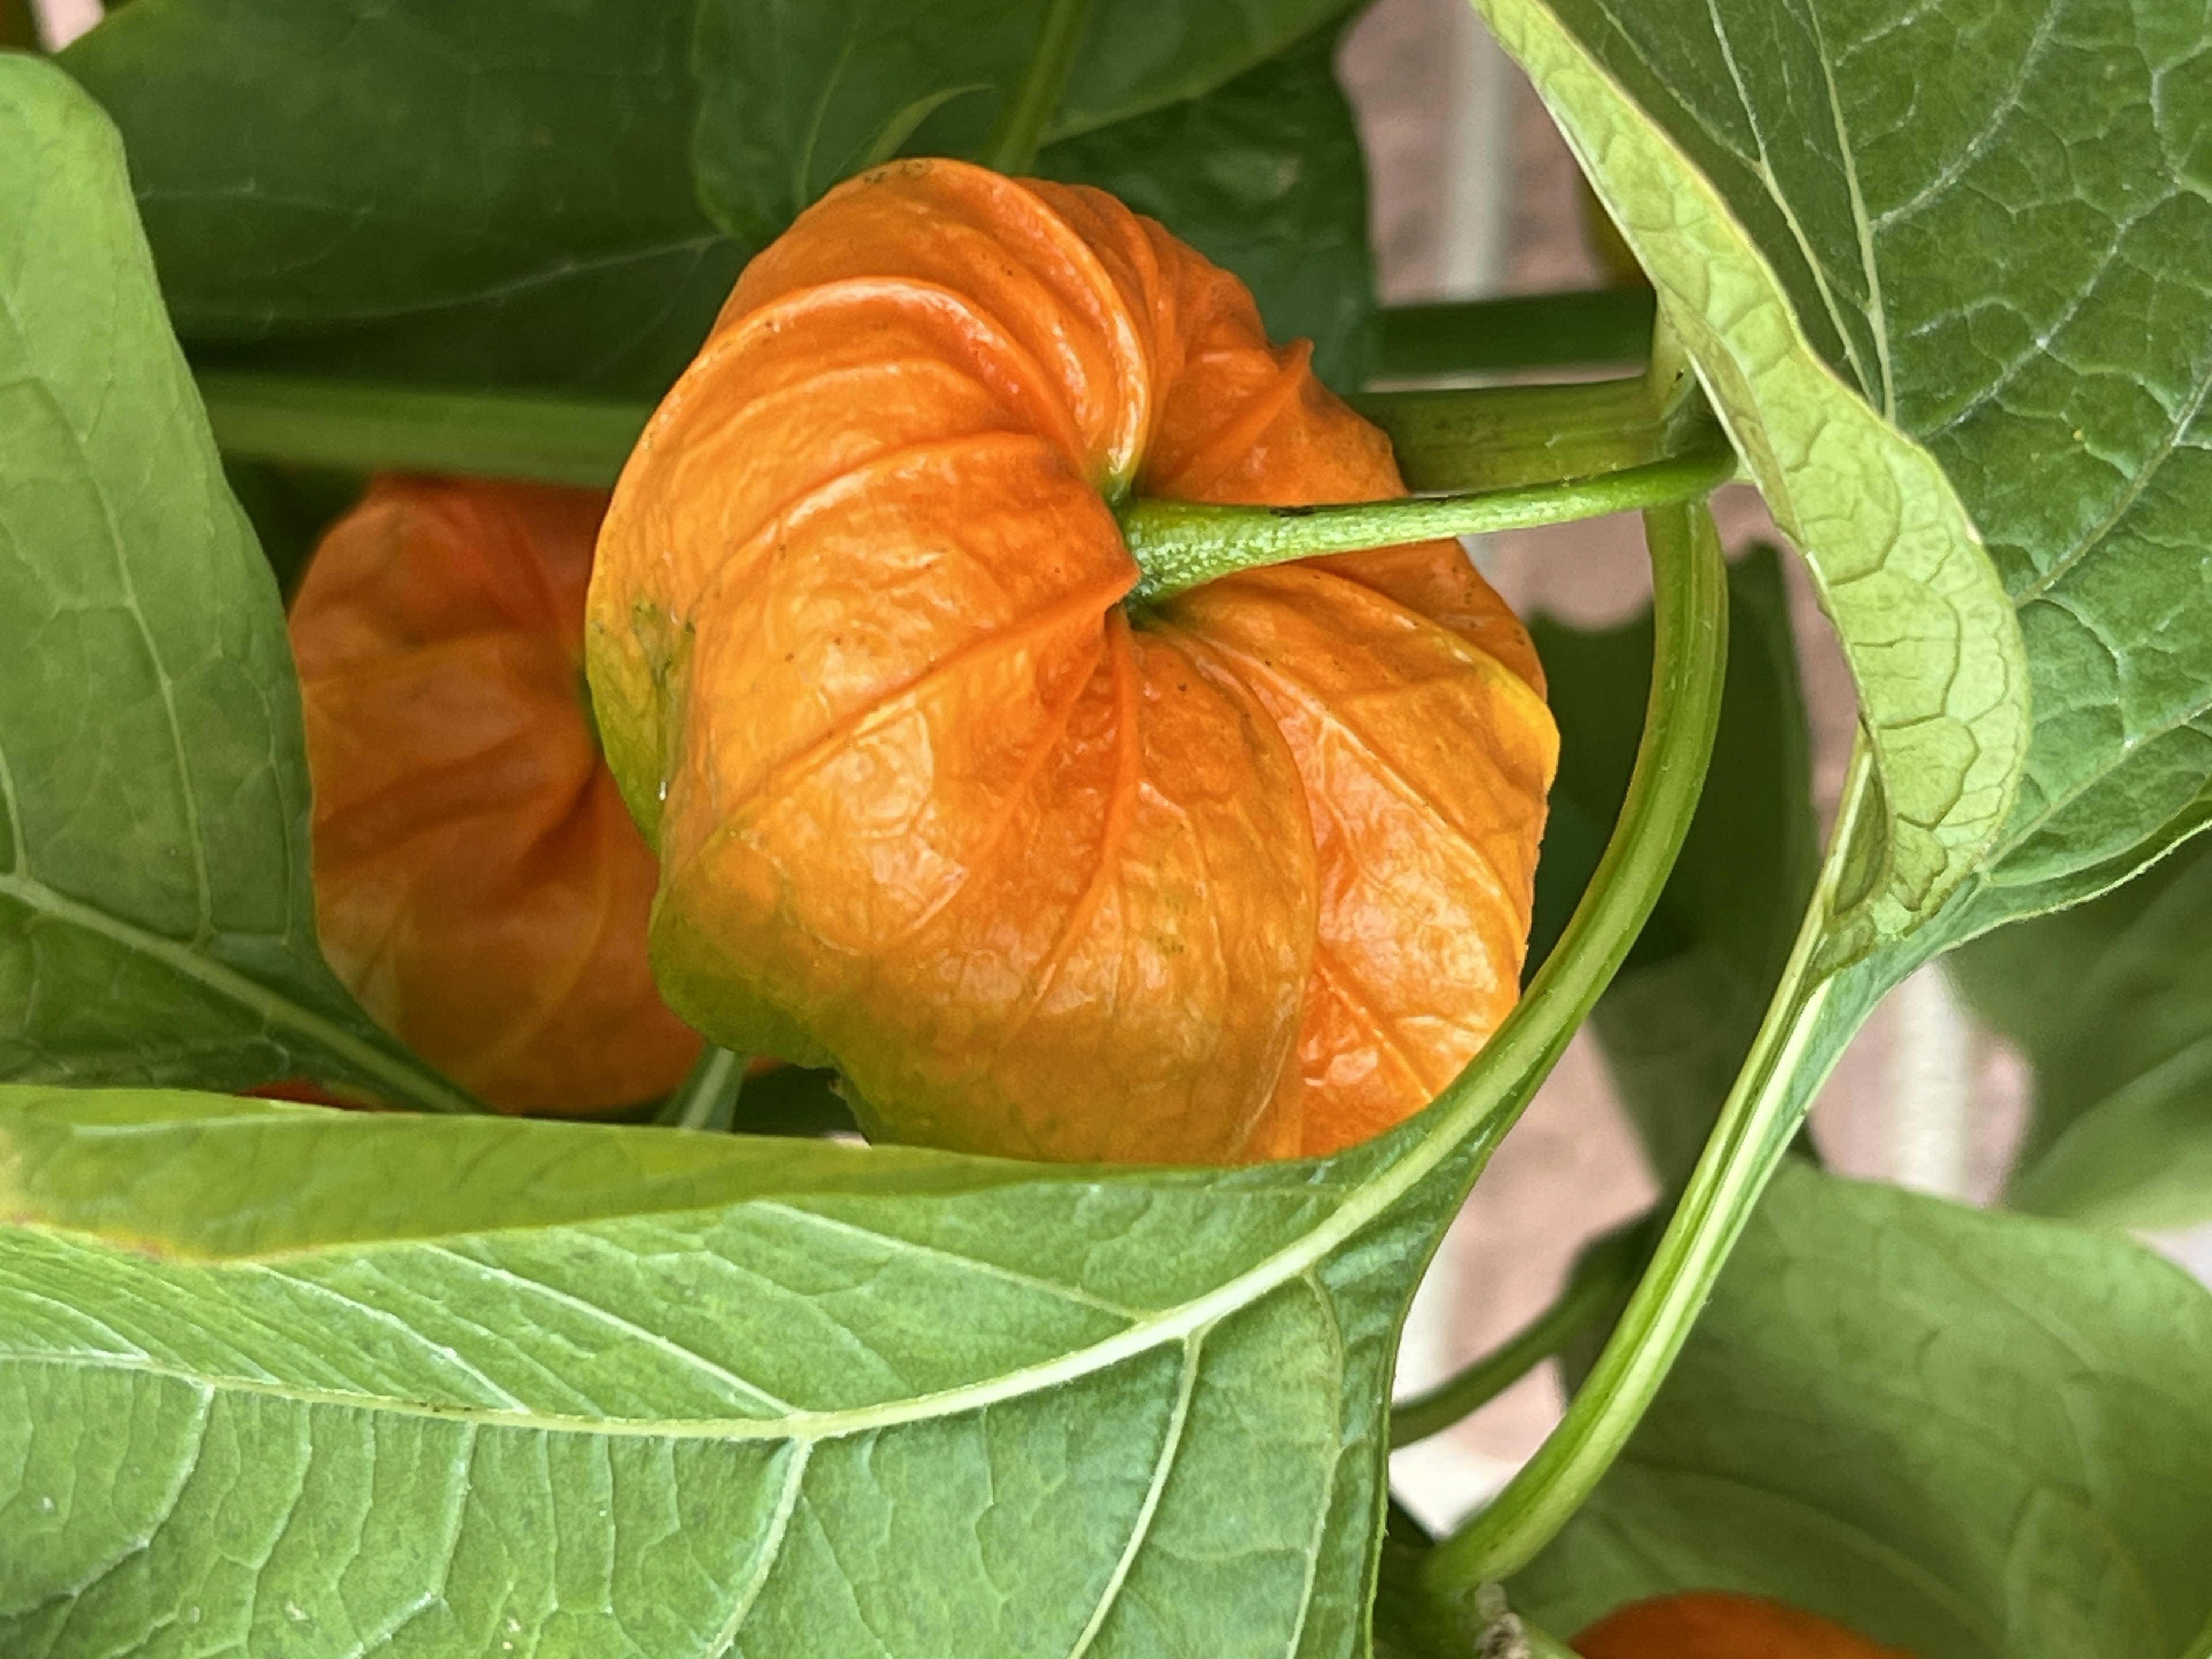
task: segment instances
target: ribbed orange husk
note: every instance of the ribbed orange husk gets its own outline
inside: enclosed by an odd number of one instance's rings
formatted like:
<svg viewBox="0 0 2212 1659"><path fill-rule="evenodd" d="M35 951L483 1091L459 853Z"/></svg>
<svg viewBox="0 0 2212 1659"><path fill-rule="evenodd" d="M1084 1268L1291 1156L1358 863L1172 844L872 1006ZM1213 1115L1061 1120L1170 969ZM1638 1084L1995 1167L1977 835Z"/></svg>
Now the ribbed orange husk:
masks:
<svg viewBox="0 0 2212 1659"><path fill-rule="evenodd" d="M842 1066L876 1133L976 1152L1079 1161L1234 1161L1332 1152L1402 1120L1443 1088L1515 1003L1556 737L1526 633L1449 541L1246 573L1142 612L1121 605L1139 576L1109 505L1127 493L1255 504L1375 499L1404 493L1386 441L1313 378L1305 346L1271 347L1237 281L1104 194L923 160L876 170L834 190L748 267L701 355L657 412L615 492L592 592L589 659L611 761L662 858L654 957L671 1002L725 1044Z"/></svg>
<svg viewBox="0 0 2212 1659"><path fill-rule="evenodd" d="M583 609L605 494L501 483L381 478L319 545L295 602L289 626L301 681L314 808L313 834L319 930L331 963L378 1020L493 1106L515 1111L577 1112L630 1105L674 1086L696 1056L702 1040L664 1006L648 969L647 921L658 869L598 751L582 692Z"/></svg>
<svg viewBox="0 0 2212 1659"><path fill-rule="evenodd" d="M1902 1650L1880 1646L1828 1620L1778 1602L1725 1592L1694 1592L1641 1602L1619 1610L1578 1637L1573 1645L1583 1659L1913 1659Z"/></svg>

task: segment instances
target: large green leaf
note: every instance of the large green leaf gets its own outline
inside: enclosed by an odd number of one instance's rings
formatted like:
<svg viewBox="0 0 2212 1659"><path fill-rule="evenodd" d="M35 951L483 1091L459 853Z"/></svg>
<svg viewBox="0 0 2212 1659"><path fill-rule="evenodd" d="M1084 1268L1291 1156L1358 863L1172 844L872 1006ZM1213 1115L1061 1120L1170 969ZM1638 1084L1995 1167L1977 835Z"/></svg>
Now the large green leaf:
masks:
<svg viewBox="0 0 2212 1659"><path fill-rule="evenodd" d="M1047 147L1037 158L1037 172L1048 177L1097 186L1169 226L1209 258L1235 272L1253 290L1273 338L1313 340L1316 369L1330 386L1347 393L1364 386L1376 354L1376 313L1373 264L1369 245L1365 159L1352 112L1332 70L1336 31L1324 30L1205 95Z"/></svg>
<svg viewBox="0 0 2212 1659"><path fill-rule="evenodd" d="M2025 1050L2035 1068L2034 1119L2007 1195L2019 1207L2117 1224L2172 1226L2212 1219L2212 857L2197 842L2115 891L2073 909L2027 921L1975 940L1948 960L1977 1012Z"/></svg>
<svg viewBox="0 0 2212 1659"><path fill-rule="evenodd" d="M178 1095L0 1089L0 1647L27 1656L140 1651L185 1625L203 1649L284 1654L902 1655L1350 1655L1360 1650L1381 1506L1388 1366L1416 1271L1495 1135L1466 1103L1332 1162L1226 1171L1070 1170L826 1144L480 1118L422 1120Z"/></svg>
<svg viewBox="0 0 2212 1659"><path fill-rule="evenodd" d="M166 295L180 335L198 352L252 367L659 394L696 349L743 256L705 217L694 198L688 157L696 99L685 70L693 9L687 0L547 5L520 0L137 0L69 48L61 61L101 100L123 131Z"/></svg>
<svg viewBox="0 0 2212 1659"><path fill-rule="evenodd" d="M174 1630L244 1651L690 1654L1361 1653L1382 1510L1389 1359L1418 1272L1478 1170L1635 938L1690 823L1717 714L1725 582L1709 515L1679 507L1650 514L1660 616L1647 741L1610 854L1554 961L1444 1097L1413 1121L1331 1160L1230 1170L1073 1170L658 1129L361 1114L148 1091L0 1089L0 1626L15 1651L62 1657L145 1649Z"/></svg>
<svg viewBox="0 0 2212 1659"><path fill-rule="evenodd" d="M1347 0L817 0L801 7L774 0L702 0L696 63L703 93L696 146L701 192L719 218L742 236L763 241L839 179L899 153L982 156L1010 101L1030 87L1050 101L1042 135L1049 143L1206 94L1346 9Z"/></svg>
<svg viewBox="0 0 2212 1659"><path fill-rule="evenodd" d="M1731 568L1728 672L1721 720L1705 789L1680 858L1634 951L1599 1003L1593 1019L1610 1072L1662 1182L1678 1188L1693 1164L1776 989L1814 884L1818 850L1805 710L1778 556L1760 547ZM1568 819L1572 842L1601 843L1626 789L1652 649L1649 613L1615 629L1583 632L1540 617L1531 627L1553 688L1550 700L1561 730L1561 760L1551 812ZM1550 832L1539 877L1540 921L1564 913L1580 890L1571 858L1556 858Z"/></svg>
<svg viewBox="0 0 2212 1659"><path fill-rule="evenodd" d="M0 63L0 1077L245 1085L304 1072L364 1083L398 1097L454 1105L455 1093L375 1033L325 968L315 944L298 696L274 582L224 479L188 373L162 314L112 127L64 75L38 60L6 55Z"/></svg>
<svg viewBox="0 0 2212 1659"><path fill-rule="evenodd" d="M1844 1182L1797 1165L1778 1178L1681 1362L1622 1460L1559 1542L1516 1584L1516 1602L1552 1629L1573 1631L1620 1603L1688 1588L1722 1588L1772 1596L1838 1620L1928 1659L2179 1659L2212 1607L2212 1297L2177 1269L2130 1243L2037 1219L1987 1215L1896 1190Z"/></svg>
<svg viewBox="0 0 2212 1659"><path fill-rule="evenodd" d="M1942 931L1951 939L2099 891L2206 822L2199 794L2212 770L2212 596L2199 572L2212 496L2206 395L2212 387L2212 287L2205 275L2212 217L2203 112L2212 105L2212 24L2199 8L2136 6L2127 0L2007 0L1990 7L1866 8L1831 0L1670 0L1631 6L1607 0L1560 0L1544 21L1515 25L1563 50L1552 16L1712 182L1712 192L1756 241L1821 356L1900 428L1928 445L1975 516L2018 611L2028 649L2036 721L2024 788L1999 837ZM1636 227L1645 204L1616 185L1613 205ZM1993 627L1978 609L1960 626Z"/></svg>
<svg viewBox="0 0 2212 1659"><path fill-rule="evenodd" d="M1851 666L1872 750L1872 806L1856 822L1861 849L1848 886L1835 895L1832 960L1863 954L1921 926L1973 872L2014 801L2027 740L2027 681L2019 627L1974 526L1944 470L1893 422L1887 379L1870 384L1871 404L1835 366L1854 362L1817 289L1790 281L1802 184L1762 162L1746 187L1706 129L1722 116L1706 106L1745 77L1768 76L1800 96L1805 64L1783 51L1702 52L1721 13L1671 0L1618 20L1596 3L1550 6L1542 0L1481 0L1500 40L1529 72L1597 191L1652 278L1662 307L1780 526L1803 551ZM1823 184L1836 168L1816 165L1831 117L1823 108L1818 130L1799 112L1788 129L1795 154ZM1762 38L1781 32L1795 0L1746 0L1737 9L1762 21ZM1666 76L1693 104L1677 102L1638 55L1647 35L1667 42ZM1871 325L1885 353L1892 349L1879 315Z"/></svg>

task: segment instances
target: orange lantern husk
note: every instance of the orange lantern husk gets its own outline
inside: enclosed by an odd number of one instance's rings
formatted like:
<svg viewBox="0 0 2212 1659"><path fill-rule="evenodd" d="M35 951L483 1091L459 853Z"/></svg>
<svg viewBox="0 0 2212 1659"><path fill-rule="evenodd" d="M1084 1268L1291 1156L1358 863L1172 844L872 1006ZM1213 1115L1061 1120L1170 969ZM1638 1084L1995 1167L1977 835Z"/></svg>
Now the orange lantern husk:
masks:
<svg viewBox="0 0 2212 1659"><path fill-rule="evenodd" d="M695 1060L702 1040L661 1002L647 963L647 928L658 869L599 752L581 681L584 600L605 493L477 481L386 477L322 541L295 600L289 629L300 670L313 805L313 836L319 932L330 962L375 1018L492 1106L508 1111L585 1112L629 1106L671 1089Z"/></svg>
<svg viewBox="0 0 2212 1659"><path fill-rule="evenodd" d="M1913 1659L1909 1653L1877 1644L1827 1620L1772 1601L1727 1592L1699 1591L1649 1600L1618 1610L1579 1636L1573 1645L1583 1659Z"/></svg>
<svg viewBox="0 0 2212 1659"><path fill-rule="evenodd" d="M872 1133L966 1151L1068 1160L1224 1162L1330 1152L1401 1121L1449 1083L1516 1002L1556 737L1528 635L1451 541L1240 573L1152 608L1125 604L1139 577L1112 511L1129 492L1214 502L1295 504L1402 495L1388 441L1315 380L1305 346L1272 347L1240 283L1103 193L924 160L875 170L831 191L748 267L700 356L656 413L615 491L591 592L588 661L610 761L661 861L653 957L670 1002L726 1046L842 1067Z"/></svg>

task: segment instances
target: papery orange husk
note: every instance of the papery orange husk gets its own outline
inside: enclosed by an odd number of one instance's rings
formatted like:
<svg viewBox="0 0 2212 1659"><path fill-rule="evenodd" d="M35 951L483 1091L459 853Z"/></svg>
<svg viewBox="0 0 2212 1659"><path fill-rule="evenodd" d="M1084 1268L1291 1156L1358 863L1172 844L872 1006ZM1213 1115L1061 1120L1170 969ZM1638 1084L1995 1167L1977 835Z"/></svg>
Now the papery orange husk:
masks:
<svg viewBox="0 0 2212 1659"><path fill-rule="evenodd" d="M724 1044L843 1068L873 1133L975 1152L1079 1161L1234 1161L1332 1152L1404 1119L1451 1079L1516 1001L1556 736L1528 635L1451 541L1241 573L1149 610L1123 605L1139 575L1110 506L1129 492L1218 502L1297 504L1403 495L1387 441L1315 380L1304 344L1273 348L1237 280L1103 193L923 160L872 171L830 192L747 268L702 353L657 412L622 478L602 537L590 608L590 666L611 763L662 860L654 958L671 1002Z"/></svg>
<svg viewBox="0 0 2212 1659"><path fill-rule="evenodd" d="M1648 1601L1620 1609L1576 1638L1574 1647L1583 1659L1913 1659L1909 1653L1877 1644L1827 1620L1775 1601L1731 1593L1702 1590Z"/></svg>
<svg viewBox="0 0 2212 1659"><path fill-rule="evenodd" d="M605 493L477 481L383 477L319 545L295 601L289 625L301 684L314 808L313 834L319 932L332 966L378 1020L496 1109L567 1114L631 1105L673 1087L696 1057L702 1040L662 1003L647 963L647 921L658 869L599 752L583 690L583 609Z"/></svg>

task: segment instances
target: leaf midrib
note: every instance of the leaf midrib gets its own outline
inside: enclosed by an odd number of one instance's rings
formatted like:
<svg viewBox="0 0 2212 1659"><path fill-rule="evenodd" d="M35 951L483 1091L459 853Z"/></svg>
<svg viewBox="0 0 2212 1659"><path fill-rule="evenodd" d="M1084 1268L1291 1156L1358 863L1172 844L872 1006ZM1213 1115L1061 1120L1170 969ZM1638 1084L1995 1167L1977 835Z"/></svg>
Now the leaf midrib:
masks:
<svg viewBox="0 0 2212 1659"><path fill-rule="evenodd" d="M1469 1090L1394 1163L1361 1181L1325 1220L1295 1242L1200 1296L1157 1312L1119 1332L1055 1358L951 1389L871 1405L758 1419L601 1418L452 1405L206 1373L144 1356L0 1350L0 1362L132 1371L180 1382L207 1392L226 1391L299 1403L545 1433L686 1441L828 1441L962 1414L1060 1388L1172 1343L1194 1344L1220 1322L1308 1273L1432 1172L1471 1134L1485 1111L1485 1097ZM96 1236L26 1222L21 1229L96 1247L104 1243Z"/></svg>

